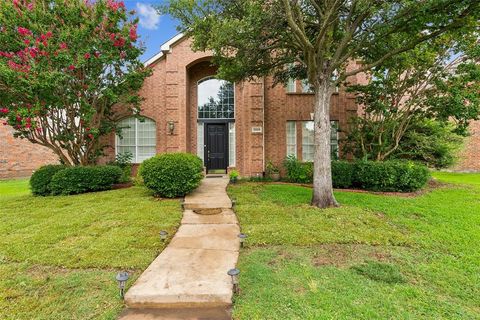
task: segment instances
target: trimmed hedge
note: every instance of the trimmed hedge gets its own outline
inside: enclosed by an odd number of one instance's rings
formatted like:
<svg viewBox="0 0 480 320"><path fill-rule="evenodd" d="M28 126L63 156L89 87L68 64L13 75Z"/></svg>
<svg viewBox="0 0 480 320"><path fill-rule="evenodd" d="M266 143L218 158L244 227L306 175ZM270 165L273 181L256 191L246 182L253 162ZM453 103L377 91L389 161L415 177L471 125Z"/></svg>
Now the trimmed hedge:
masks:
<svg viewBox="0 0 480 320"><path fill-rule="evenodd" d="M139 174L143 179L144 185L153 191L156 195L164 197L171 198L185 195L192 191L199 186L203 176L203 163L201 159L195 155L187 153L165 153L156 156L144 161L141 165L139 170Z"/></svg>
<svg viewBox="0 0 480 320"><path fill-rule="evenodd" d="M89 192L99 191L111 189L113 184L118 183L123 173L119 167L107 165L108 166L81 166L65 168L54 175L49 186L53 195L66 195L79 194Z"/></svg>
<svg viewBox="0 0 480 320"><path fill-rule="evenodd" d="M395 160L382 162L366 161L349 162L345 161L332 161L332 180L334 188L357 188L374 191L391 192L410 192L418 190L425 186L430 176L428 168L424 165L408 161ZM313 163L302 163L295 159L290 158L285 161L285 166L287 170L287 180L291 182L300 183L313 183Z"/></svg>
<svg viewBox="0 0 480 320"><path fill-rule="evenodd" d="M53 177L56 173L67 168L63 165L47 165L41 167L34 172L31 177L29 182L33 195L42 196L46 196L51 194L50 184Z"/></svg>
<svg viewBox="0 0 480 320"><path fill-rule="evenodd" d="M371 161L359 161L354 164L355 168L353 176L354 186L367 190L392 192L396 191L403 192L410 192L418 190L425 186L430 176L429 169L425 166L409 161L402 161L398 160L394 161L375 162Z"/></svg>

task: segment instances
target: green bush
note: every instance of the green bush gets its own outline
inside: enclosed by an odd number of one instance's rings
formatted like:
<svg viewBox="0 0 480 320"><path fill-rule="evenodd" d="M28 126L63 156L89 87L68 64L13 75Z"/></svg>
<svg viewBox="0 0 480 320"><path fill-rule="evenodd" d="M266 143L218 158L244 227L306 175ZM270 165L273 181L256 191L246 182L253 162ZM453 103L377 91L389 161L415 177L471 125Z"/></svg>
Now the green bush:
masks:
<svg viewBox="0 0 480 320"><path fill-rule="evenodd" d="M367 190L389 192L395 191L404 192L410 192L418 190L425 186L430 176L428 168L424 165L408 161L386 161L382 162L366 161L349 162L345 161L332 161L332 180L334 188L358 188ZM285 166L287 170L287 181L297 183L313 183L313 162L303 163L292 157L285 159Z"/></svg>
<svg viewBox="0 0 480 320"><path fill-rule="evenodd" d="M116 166L122 169L122 175L120 179L119 178L119 183L127 183L132 181L131 177L132 169L132 163L133 155L132 153L127 151L127 152L117 154L114 161L109 162L108 165L111 165Z"/></svg>
<svg viewBox="0 0 480 320"><path fill-rule="evenodd" d="M140 167L139 174L143 179L144 185L153 191L157 195L164 197L171 198L180 196L184 196L199 186L203 176L203 163L201 159L195 155L187 153L164 153L156 156L144 161Z"/></svg>
<svg viewBox="0 0 480 320"><path fill-rule="evenodd" d="M366 161L359 161L354 164L353 186L363 189L377 191L394 192L392 191L407 192L419 190L426 184L430 176L429 170L426 166L409 161L386 161L382 162Z"/></svg>
<svg viewBox="0 0 480 320"><path fill-rule="evenodd" d="M111 189L113 184L118 183L123 174L122 169L116 166L106 165L108 166L80 166L67 168L56 173L53 177L50 184L50 188L53 195L64 195L79 194L89 192L105 190Z"/></svg>
<svg viewBox="0 0 480 320"><path fill-rule="evenodd" d="M351 162L343 161L332 161L331 165L333 188L351 188L353 185L353 180L354 166Z"/></svg>
<svg viewBox="0 0 480 320"><path fill-rule="evenodd" d="M30 179L30 185L33 195L46 196L51 194L50 183L54 175L58 172L67 168L63 165L47 165L41 167L33 173Z"/></svg>
<svg viewBox="0 0 480 320"><path fill-rule="evenodd" d="M295 183L313 183L313 163L309 162L301 162L293 156L289 156L284 160L284 165L286 169L286 177L287 181Z"/></svg>

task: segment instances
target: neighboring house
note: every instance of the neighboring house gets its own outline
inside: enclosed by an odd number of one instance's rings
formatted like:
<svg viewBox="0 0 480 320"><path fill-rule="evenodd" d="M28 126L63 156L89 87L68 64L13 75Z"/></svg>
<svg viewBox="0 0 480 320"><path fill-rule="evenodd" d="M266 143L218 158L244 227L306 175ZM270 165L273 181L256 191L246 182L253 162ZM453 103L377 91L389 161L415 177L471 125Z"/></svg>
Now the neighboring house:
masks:
<svg viewBox="0 0 480 320"><path fill-rule="evenodd" d="M13 133L14 131L12 127L0 124L0 179L5 179L23 177L29 177L35 169L45 164L58 163L58 157L48 149L39 145L33 144L25 139L14 138Z"/></svg>
<svg viewBox="0 0 480 320"><path fill-rule="evenodd" d="M190 38L178 35L160 47L162 51L146 63L153 69L153 75L146 80L140 94L144 97L141 115L146 118L143 122L133 117L124 117L121 121L123 139L111 137L110 144L116 147L108 150L110 160L117 153L128 151L133 152L135 164L158 153L179 151L194 153L203 159L208 172L224 172L235 167L244 176L255 176L262 175L268 160L279 166L287 155L293 155L304 161L313 161L313 124L312 120L314 95L303 81L291 81L286 87L281 85L273 86L273 79L269 77L234 84L216 78L216 68L211 65L211 54L207 52L192 52ZM341 88L333 96L331 101L332 139L332 149L335 154L339 152L338 143L350 117L357 114L358 107L352 94L348 94ZM352 84L367 80L362 75L348 79Z"/></svg>
<svg viewBox="0 0 480 320"><path fill-rule="evenodd" d="M476 172L480 172L480 120L476 120L478 121L473 121L470 125L470 136L466 139L464 147L462 151L459 155L458 164L453 168L455 171Z"/></svg>

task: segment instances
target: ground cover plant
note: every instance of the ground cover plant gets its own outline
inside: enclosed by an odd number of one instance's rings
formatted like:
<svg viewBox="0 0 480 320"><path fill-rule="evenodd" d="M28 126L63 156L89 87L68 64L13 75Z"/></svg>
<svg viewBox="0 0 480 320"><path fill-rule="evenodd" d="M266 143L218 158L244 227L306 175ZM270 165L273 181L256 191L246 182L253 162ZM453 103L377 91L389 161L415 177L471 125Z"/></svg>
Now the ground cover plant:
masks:
<svg viewBox="0 0 480 320"><path fill-rule="evenodd" d="M128 286L133 282L165 246L158 236L159 230L165 230L172 236L180 222L181 214L179 202L175 200L156 200L146 188L140 187L70 196L46 197L35 197L30 194L28 180L0 181L0 231L2 235L0 242L0 298L0 318L9 319L116 319L124 304L118 297L117 284L114 279L117 272L127 269L131 275Z"/></svg>
<svg viewBox="0 0 480 320"><path fill-rule="evenodd" d="M240 282L241 291L235 298L234 319L399 319L478 319L480 315L478 299L480 288L478 277L480 273L480 174L434 173L441 186L416 197L403 197L336 191L335 196L342 202L342 207L319 210L310 206L311 189L293 185L243 182L229 187L230 196L236 198L236 210L242 230L249 236L246 246L241 252L238 266L241 271Z"/></svg>

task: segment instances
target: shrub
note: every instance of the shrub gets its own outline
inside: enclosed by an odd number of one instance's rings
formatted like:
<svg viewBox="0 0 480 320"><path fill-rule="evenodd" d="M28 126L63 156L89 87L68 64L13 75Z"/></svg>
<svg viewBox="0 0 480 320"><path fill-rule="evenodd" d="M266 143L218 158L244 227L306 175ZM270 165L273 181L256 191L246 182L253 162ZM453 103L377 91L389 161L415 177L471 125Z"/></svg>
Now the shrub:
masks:
<svg viewBox="0 0 480 320"><path fill-rule="evenodd" d="M53 177L56 173L67 168L63 165L47 165L41 167L34 172L30 179L30 185L33 195L46 196L51 194L50 184Z"/></svg>
<svg viewBox="0 0 480 320"><path fill-rule="evenodd" d="M230 181L235 183L238 180L239 176L239 172L236 170L232 170L229 174Z"/></svg>
<svg viewBox="0 0 480 320"><path fill-rule="evenodd" d="M331 165L333 188L351 188L353 185L353 180L354 166L351 162L343 161L332 161Z"/></svg>
<svg viewBox="0 0 480 320"><path fill-rule="evenodd" d="M332 183L335 188L351 188L353 187L367 190L388 192L392 191L409 192L418 190L425 186L430 176L428 168L424 165L408 161L395 160L382 162L366 161L351 162L343 161L332 161ZM292 157L285 159L285 166L287 170L287 181L297 183L313 183L313 163L303 163Z"/></svg>
<svg viewBox="0 0 480 320"><path fill-rule="evenodd" d="M120 153L115 156L115 160L107 164L111 165L116 166L122 169L122 175L120 179L119 178L119 183L126 183L131 182L132 163L133 155L131 152L123 152L125 153Z"/></svg>
<svg viewBox="0 0 480 320"><path fill-rule="evenodd" d="M313 183L313 163L309 162L301 162L293 156L289 156L284 160L284 165L286 169L286 177L287 181L297 183Z"/></svg>
<svg viewBox="0 0 480 320"><path fill-rule="evenodd" d="M183 196L198 187L203 177L203 163L201 159L195 155L187 153L164 153L156 156L144 161L140 167L139 172L144 181L144 185L153 191L157 195L170 198L179 196Z"/></svg>
<svg viewBox="0 0 480 320"><path fill-rule="evenodd" d="M51 180L50 187L53 195L64 195L79 194L89 192L105 190L111 189L111 188L114 183L118 183L122 175L122 169L116 166L106 165L108 166L80 166L67 168L56 173Z"/></svg>
<svg viewBox="0 0 480 320"><path fill-rule="evenodd" d="M386 161L382 162L364 161L359 161L354 164L353 185L357 187L368 190L377 191L392 191L409 192L421 189L428 181L430 174L426 166L409 161Z"/></svg>

